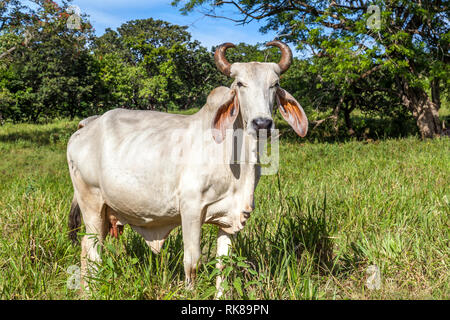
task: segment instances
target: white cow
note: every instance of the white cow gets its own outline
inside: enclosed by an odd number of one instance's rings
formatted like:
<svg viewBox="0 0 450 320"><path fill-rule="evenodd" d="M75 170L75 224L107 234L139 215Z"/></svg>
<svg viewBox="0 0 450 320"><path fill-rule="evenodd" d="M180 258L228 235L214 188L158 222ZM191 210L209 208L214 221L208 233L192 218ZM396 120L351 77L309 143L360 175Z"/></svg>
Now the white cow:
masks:
<svg viewBox="0 0 450 320"><path fill-rule="evenodd" d="M273 107L276 102L282 115L298 134L303 137L307 134L308 123L306 115L297 101L279 86L279 75L288 69L292 59L292 54L288 46L278 41L273 41L266 44L279 47L283 55L279 63L230 63L225 59L225 51L235 45L228 43L219 46L215 54L216 65L221 72L235 79L230 88L218 87L211 92L204 107L194 115L179 115L150 111L138 111L119 109L109 111L99 117L86 119L72 136L68 144L67 155L70 174L74 189L74 196L69 221L72 239L76 239L76 230L80 225L80 212L86 227L86 233L98 235L96 239L86 234L82 240L82 277L87 274L87 261L101 261L97 248L109 231L116 237L125 223L142 235L152 250L158 253L171 230L177 226L182 225L184 249L184 264L187 286L192 286L201 255L200 240L202 223L219 225L217 256L227 255L231 243L230 236L242 229L254 208L254 192L260 177L260 165L251 161L234 164L224 160L223 148L234 148L225 142L226 130L236 131L241 129L243 133L245 159L258 159L256 147L259 139L259 130L270 130L274 128L272 117ZM221 277L217 278L217 287L220 291Z"/></svg>

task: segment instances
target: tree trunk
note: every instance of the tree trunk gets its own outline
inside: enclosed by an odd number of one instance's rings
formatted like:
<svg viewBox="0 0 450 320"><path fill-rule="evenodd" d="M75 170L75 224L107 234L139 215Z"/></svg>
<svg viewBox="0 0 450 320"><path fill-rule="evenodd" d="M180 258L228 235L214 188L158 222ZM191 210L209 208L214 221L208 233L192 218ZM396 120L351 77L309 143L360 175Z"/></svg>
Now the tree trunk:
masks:
<svg viewBox="0 0 450 320"><path fill-rule="evenodd" d="M338 103L333 112L333 127L335 131L336 135L338 135L339 129L339 124L338 119L339 121L339 115L341 107L342 103L343 105L345 95L342 95Z"/></svg>
<svg viewBox="0 0 450 320"><path fill-rule="evenodd" d="M356 106L357 105L355 100L354 99L347 101L346 107L343 107L342 109L344 114L344 118L345 122L348 132L349 135L353 136L355 133L351 119L350 115Z"/></svg>
<svg viewBox="0 0 450 320"><path fill-rule="evenodd" d="M435 104L437 109L439 110L441 106L440 91L440 79L436 78L434 78L431 83L431 86L432 102Z"/></svg>
<svg viewBox="0 0 450 320"><path fill-rule="evenodd" d="M348 130L348 134L350 135L354 135L355 133L355 132L352 126L352 122L350 116L352 109L349 109L345 108L344 110L343 108L344 117L346 126Z"/></svg>
<svg viewBox="0 0 450 320"><path fill-rule="evenodd" d="M406 107L411 111L419 129L422 138L432 138L441 134L442 130L440 123L438 111L437 107L422 88L412 87L402 78L402 101L405 107Z"/></svg>

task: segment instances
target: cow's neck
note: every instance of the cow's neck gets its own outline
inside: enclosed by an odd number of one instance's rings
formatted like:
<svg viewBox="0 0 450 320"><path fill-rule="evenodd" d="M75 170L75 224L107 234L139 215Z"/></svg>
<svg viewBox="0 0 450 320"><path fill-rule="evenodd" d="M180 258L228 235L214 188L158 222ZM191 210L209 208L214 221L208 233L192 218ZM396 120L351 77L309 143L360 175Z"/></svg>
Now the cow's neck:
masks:
<svg viewBox="0 0 450 320"><path fill-rule="evenodd" d="M247 134L244 128L244 121L240 112L233 125L233 133L241 132L245 148L240 149L245 153L244 162L227 164L231 172L232 178L235 182L233 187L231 189L235 190L235 194L239 196L239 199L234 200L243 205L242 210L250 211L254 209L254 192L260 178L261 173L261 169L258 163L258 141L254 138ZM207 108L204 108L193 116L197 117L202 124L202 131L207 132L211 127L212 122L215 115L215 110L211 110ZM210 154L212 157L219 156L220 158L223 154L219 150L224 147L232 149L235 144L227 138L233 138L228 135L226 140L219 144L214 141L211 136L210 142L217 148L217 153ZM233 152L230 150L228 154L231 155L230 159L234 159L239 159L239 155L235 158ZM214 159L217 161L221 161L221 159Z"/></svg>
<svg viewBox="0 0 450 320"><path fill-rule="evenodd" d="M254 138L247 134L245 129L244 120L240 111L233 125L233 133L241 132L245 148L241 148L244 153L244 163L230 164L229 165L235 179L242 181L247 181L253 185L253 189L256 188L260 175L261 170L260 169L258 152L258 141ZM211 129L211 125L217 111L206 106L196 114L192 116L195 117L202 123L202 128L204 132ZM235 152L230 152L231 159L241 159L239 154L235 156ZM228 147L232 148L235 144L230 141L221 142L226 143ZM211 137L211 143L215 144ZM216 145L221 148L222 144Z"/></svg>

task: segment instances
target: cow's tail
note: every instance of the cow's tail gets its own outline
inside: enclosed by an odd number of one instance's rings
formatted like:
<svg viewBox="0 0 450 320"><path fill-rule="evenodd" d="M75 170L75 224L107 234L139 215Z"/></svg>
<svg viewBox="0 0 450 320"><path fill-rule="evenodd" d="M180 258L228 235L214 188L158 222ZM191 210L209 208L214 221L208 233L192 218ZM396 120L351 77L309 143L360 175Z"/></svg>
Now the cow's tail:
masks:
<svg viewBox="0 0 450 320"><path fill-rule="evenodd" d="M80 229L81 225L81 212L76 198L74 194L74 196L72 202L68 220L69 234L69 238L72 242L74 244L78 244L77 231Z"/></svg>

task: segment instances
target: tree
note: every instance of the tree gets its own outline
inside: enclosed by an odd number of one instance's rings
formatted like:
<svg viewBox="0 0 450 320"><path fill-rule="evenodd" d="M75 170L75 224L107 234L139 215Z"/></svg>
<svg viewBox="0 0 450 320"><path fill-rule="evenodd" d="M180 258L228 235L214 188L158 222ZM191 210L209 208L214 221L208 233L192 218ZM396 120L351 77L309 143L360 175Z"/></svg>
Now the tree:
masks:
<svg viewBox="0 0 450 320"><path fill-rule="evenodd" d="M32 17L27 11L25 6L18 0L2 0L0 3L0 35L2 39L0 50L0 60L3 59L12 53L21 43L26 44L30 36L27 32L26 26L32 21Z"/></svg>
<svg viewBox="0 0 450 320"><path fill-rule="evenodd" d="M17 121L22 120L37 121L39 117L73 116L86 114L90 104L93 100L93 91L96 75L96 71L88 49L88 44L92 36L90 24L85 19L80 20L80 28L72 29L68 28L67 22L69 17L67 1L61 6L52 1L46 0L36 0L37 9L28 9L27 14L29 18L23 19L8 27L8 33L2 34L0 41L2 48L13 35L20 38L26 29L28 39L17 43L16 48L3 58L0 70L1 97L9 103L2 106L2 113L7 117Z"/></svg>
<svg viewBox="0 0 450 320"><path fill-rule="evenodd" d="M150 19L130 21L122 25L115 31L109 29L95 41L94 51L102 66L102 78L109 79L108 92L116 93L116 98L110 97L114 100L119 96L123 97L115 102L130 108L166 110L171 109L185 109L202 104L215 83L219 73L215 71L213 56L197 41L191 41L191 35L186 31L188 27L175 25L161 20ZM135 78L123 75L139 74L140 77ZM106 63L113 60L117 61L115 65Z"/></svg>
<svg viewBox="0 0 450 320"><path fill-rule="evenodd" d="M278 48L271 47L267 47L263 44L250 45L243 43L239 43L234 45L236 46L226 51L227 58L231 63L238 62L248 62L252 61L263 62L272 62L277 63L280 59L281 56ZM216 47L212 47L212 52L215 52Z"/></svg>
<svg viewBox="0 0 450 320"><path fill-rule="evenodd" d="M326 61L318 71L321 78L339 88L338 97L335 113L339 113L346 99L357 92L369 93L375 91L383 92L391 99L399 99L404 107L412 114L423 137L432 137L441 133L441 127L438 114L441 90L449 87L449 44L450 36L448 23L449 17L448 2L439 0L411 1L397 0L355 1L327 0L309 1L293 0L289 1L279 0L239 0L231 1L191 0L184 3L181 9L185 14L197 6L203 6L210 9L207 14L217 16L214 10L223 6L234 7L239 14L238 23L245 24L253 20L266 21L262 31L275 30L280 32L285 40L296 44L299 49L307 51L313 56ZM388 79L378 83L372 79ZM392 87L381 87L386 83L392 84ZM180 4L180 0L173 0L174 5ZM372 86L366 88L367 82Z"/></svg>

